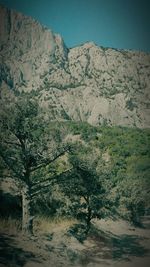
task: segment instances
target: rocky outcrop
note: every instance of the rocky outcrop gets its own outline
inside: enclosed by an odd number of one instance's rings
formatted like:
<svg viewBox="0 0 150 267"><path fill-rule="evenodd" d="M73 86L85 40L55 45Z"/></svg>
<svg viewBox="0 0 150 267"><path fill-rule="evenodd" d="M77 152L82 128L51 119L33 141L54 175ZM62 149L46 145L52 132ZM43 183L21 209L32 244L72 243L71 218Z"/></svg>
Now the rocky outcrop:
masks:
<svg viewBox="0 0 150 267"><path fill-rule="evenodd" d="M0 16L1 20L0 27L0 81L1 89L6 88L12 89L16 92L29 91L38 97L40 102L52 116L66 120L87 121L91 124L96 125L106 124L111 125L136 126L141 128L150 126L149 114L150 64L150 54L141 52L122 50L100 47L91 42L82 45L71 49L67 48L60 35L54 33L31 18L5 8L1 6L0 11Z"/></svg>

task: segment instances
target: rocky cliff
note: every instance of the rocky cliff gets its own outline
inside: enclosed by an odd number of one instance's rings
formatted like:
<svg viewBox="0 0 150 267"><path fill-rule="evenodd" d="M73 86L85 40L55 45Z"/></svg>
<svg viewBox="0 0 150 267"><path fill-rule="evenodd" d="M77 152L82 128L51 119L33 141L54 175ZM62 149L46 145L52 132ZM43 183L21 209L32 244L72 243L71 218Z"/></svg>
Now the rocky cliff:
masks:
<svg viewBox="0 0 150 267"><path fill-rule="evenodd" d="M142 128L149 127L150 125L149 115L150 97L149 91L150 87L150 54L142 52L131 51L100 47L93 43L89 42L74 48L68 49L64 43L60 35L54 33L31 18L11 10L4 7L0 7L0 85L1 91L9 89L19 92L30 91L32 95L38 97L40 102L51 115L51 116L67 120L87 121L91 124L96 125L106 124L111 125L134 126Z"/></svg>

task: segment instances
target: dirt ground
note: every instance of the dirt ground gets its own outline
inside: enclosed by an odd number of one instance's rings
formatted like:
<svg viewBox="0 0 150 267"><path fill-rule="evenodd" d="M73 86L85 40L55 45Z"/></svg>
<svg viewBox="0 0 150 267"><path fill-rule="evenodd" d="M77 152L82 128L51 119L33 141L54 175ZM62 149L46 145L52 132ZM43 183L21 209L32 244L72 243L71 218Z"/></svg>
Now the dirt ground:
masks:
<svg viewBox="0 0 150 267"><path fill-rule="evenodd" d="M75 237L68 235L67 227L63 225L57 225L50 230L42 233L37 234L31 238L22 236L19 232L14 234L6 231L1 231L0 240L0 267L72 267L146 267L150 267L150 218L145 216L144 228L137 228L133 227L126 222L121 220L117 221L105 220L95 220L93 223L93 231L90 233L88 238L81 244Z"/></svg>

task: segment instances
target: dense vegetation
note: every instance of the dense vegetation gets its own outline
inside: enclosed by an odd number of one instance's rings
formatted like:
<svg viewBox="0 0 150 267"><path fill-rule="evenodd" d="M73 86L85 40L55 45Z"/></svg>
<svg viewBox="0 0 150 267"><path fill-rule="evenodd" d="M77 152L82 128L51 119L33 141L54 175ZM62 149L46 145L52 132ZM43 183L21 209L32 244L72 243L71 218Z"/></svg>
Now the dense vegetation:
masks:
<svg viewBox="0 0 150 267"><path fill-rule="evenodd" d="M117 209L117 213L125 218L130 220L134 223L140 223L140 218L145 212L149 212L149 195L150 181L149 177L150 169L150 131L147 129L127 128L119 127L93 127L86 124L75 124L71 126L72 132L75 134L80 132L82 140L91 147L95 149L95 153L98 153L100 158L97 168L98 173L106 179L108 176L110 193L110 197Z"/></svg>
<svg viewBox="0 0 150 267"><path fill-rule="evenodd" d="M5 110L1 115L1 151L0 156L1 174L3 178L9 176L20 182L22 195L22 199L27 201L23 208L29 213L23 225L31 223L31 215L40 214L51 217L76 217L82 226L85 234L89 232L91 224L92 218L104 218L107 216L116 217L120 216L140 226L142 216L150 211L149 202L149 198L150 178L149 180L150 166L149 162L150 154L150 131L147 129L142 129L118 127L110 127L104 126L94 127L84 122L74 122L70 121L62 122L51 122L42 115L42 109L39 108L36 101L28 99L5 106ZM72 230L78 232L79 229L75 228ZM31 205L28 211L27 205ZM26 213L22 215L26 218Z"/></svg>

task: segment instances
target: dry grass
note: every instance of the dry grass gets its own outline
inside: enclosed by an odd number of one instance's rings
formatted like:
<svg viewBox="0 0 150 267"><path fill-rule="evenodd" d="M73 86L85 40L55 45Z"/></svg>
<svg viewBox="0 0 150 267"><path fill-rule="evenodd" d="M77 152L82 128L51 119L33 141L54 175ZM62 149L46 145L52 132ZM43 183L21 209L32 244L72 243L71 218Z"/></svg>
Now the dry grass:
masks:
<svg viewBox="0 0 150 267"><path fill-rule="evenodd" d="M77 221L73 219L61 218L56 218L52 219L47 217L37 217L34 222L34 231L40 233L48 233L53 231L57 231L66 230L70 227L77 222Z"/></svg>
<svg viewBox="0 0 150 267"><path fill-rule="evenodd" d="M1 233L16 234L21 231L21 221L14 219L13 220L10 216L9 218L5 219L7 218L0 218L0 231Z"/></svg>
<svg viewBox="0 0 150 267"><path fill-rule="evenodd" d="M36 217L33 223L34 231L34 233L42 234L47 233L60 231L64 231L68 229L74 224L77 222L77 221L73 219L59 218L53 218L53 219L46 217ZM12 219L11 217L7 218L0 218L0 232L3 233L13 234L15 235L21 232L21 221L16 219Z"/></svg>

